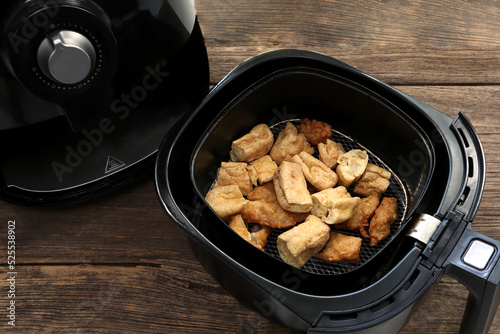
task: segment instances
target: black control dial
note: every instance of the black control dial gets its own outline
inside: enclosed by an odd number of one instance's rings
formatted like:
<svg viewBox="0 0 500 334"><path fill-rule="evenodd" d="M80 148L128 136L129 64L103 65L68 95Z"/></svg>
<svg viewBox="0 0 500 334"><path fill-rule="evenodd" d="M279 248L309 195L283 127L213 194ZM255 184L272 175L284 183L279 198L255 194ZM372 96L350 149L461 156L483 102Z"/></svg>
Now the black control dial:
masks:
<svg viewBox="0 0 500 334"><path fill-rule="evenodd" d="M83 35L77 32L69 30L61 30L52 32L43 40L38 49L37 55L37 59L40 69L46 77L61 84L75 84L84 81L93 71L96 61L96 52L91 42Z"/></svg>
<svg viewBox="0 0 500 334"><path fill-rule="evenodd" d="M98 95L101 102L106 100L105 92L110 90L109 86L116 70L118 57L117 44L109 19L104 11L93 0L64 0L36 1L24 0L16 4L8 15L9 19L3 27L3 59L10 71L26 89L39 96L62 106L67 117L74 129L85 127L98 120L101 116L85 110L96 110L92 103ZM77 114L84 112L84 116Z"/></svg>

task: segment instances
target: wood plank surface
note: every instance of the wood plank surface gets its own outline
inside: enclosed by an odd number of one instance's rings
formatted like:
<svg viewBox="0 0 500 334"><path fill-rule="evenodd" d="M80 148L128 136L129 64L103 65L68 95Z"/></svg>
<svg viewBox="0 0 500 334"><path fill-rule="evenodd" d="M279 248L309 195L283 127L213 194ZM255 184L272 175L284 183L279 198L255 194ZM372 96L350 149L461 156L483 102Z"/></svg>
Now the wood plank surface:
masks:
<svg viewBox="0 0 500 334"><path fill-rule="evenodd" d="M295 48L312 50L335 57L390 84L471 84L500 83L500 5L495 0L475 1L410 1L406 0L336 1L293 0L283 1L258 0L254 1L197 1L199 19L205 36L210 58L213 79L216 83L233 67L255 54L277 48Z"/></svg>
<svg viewBox="0 0 500 334"><path fill-rule="evenodd" d="M296 333L270 321L239 303L208 275L192 254L185 235L166 215L155 194L153 177L149 176L121 189L76 205L49 209L20 207L0 201L0 249L4 255L1 261L6 263L8 220L16 220L16 328L7 325L7 270L5 265L0 273L0 332L43 333ZM477 130L485 150L487 167L485 192L474 223L474 230L500 240L500 160L498 153L500 133L500 3L494 0L446 1L375 0L371 1L286 0L195 0L209 55L212 85L216 83L242 61L259 53L279 48L295 48L312 50L332 56L352 65L451 116L463 110ZM445 276L403 328L402 334L458 333L467 295L467 289L452 278ZM489 333L500 334L500 315L494 321Z"/></svg>

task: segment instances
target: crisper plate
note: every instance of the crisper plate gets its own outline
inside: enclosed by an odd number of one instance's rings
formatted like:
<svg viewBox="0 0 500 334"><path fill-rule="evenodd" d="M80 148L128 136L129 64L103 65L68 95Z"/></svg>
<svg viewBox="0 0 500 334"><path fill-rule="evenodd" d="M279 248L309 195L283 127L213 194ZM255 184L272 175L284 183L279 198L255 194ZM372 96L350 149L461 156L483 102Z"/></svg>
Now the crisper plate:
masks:
<svg viewBox="0 0 500 334"><path fill-rule="evenodd" d="M370 246L370 240L361 236L360 232L346 229L331 229L346 235L354 236L362 238L362 244L360 252L359 262L354 264L347 261L333 262L328 262L316 257L311 258L301 269L309 273L324 275L333 275L347 273L361 266L382 250L392 239L403 225L403 220L406 216L408 197L407 192L400 178L379 158L369 150L348 136L343 134L339 131L333 130L332 140L341 144L346 152L355 149L359 149L367 151L369 158L369 162L391 172L390 185L386 192L382 195L381 200L385 197L393 197L397 198L398 208L398 217L396 221L391 224L391 230L390 235L375 246ZM289 229L273 229L264 250L268 254L281 261L277 247L277 236ZM279 133L283 130L289 121L296 125L301 121L296 119L279 122L269 127L276 138ZM348 192L353 196L359 196L353 193L354 185L348 188ZM317 150L314 155L318 157Z"/></svg>

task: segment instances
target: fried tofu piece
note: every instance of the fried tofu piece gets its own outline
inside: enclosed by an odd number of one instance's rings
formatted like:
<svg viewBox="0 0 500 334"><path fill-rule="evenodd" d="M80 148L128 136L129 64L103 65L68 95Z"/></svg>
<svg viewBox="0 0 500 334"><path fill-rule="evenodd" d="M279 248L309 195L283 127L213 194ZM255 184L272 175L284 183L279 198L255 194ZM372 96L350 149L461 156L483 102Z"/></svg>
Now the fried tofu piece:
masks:
<svg viewBox="0 0 500 334"><path fill-rule="evenodd" d="M301 119L301 123L297 126L298 132L304 134L307 139L312 145L316 146L320 143L324 143L329 138L332 136L332 127L327 123L313 119L312 121L307 118Z"/></svg>
<svg viewBox="0 0 500 334"><path fill-rule="evenodd" d="M249 162L257 159L267 154L273 145L274 141L274 136L272 132L266 124L258 124L249 133L232 142L230 154L231 159L236 162L240 161L245 162Z"/></svg>
<svg viewBox="0 0 500 334"><path fill-rule="evenodd" d="M284 161L276 171L273 177L273 182L278 201L282 208L288 211L304 213L310 211L312 207L312 201L311 196L307 188L307 183L301 168L298 164L292 162Z"/></svg>
<svg viewBox="0 0 500 334"><path fill-rule="evenodd" d="M263 251L267 241L268 237L270 234L272 229L268 227L264 227L259 225L254 226L249 229L246 223L243 219L241 215L236 215L230 220L229 225L233 230L245 240L254 246Z"/></svg>
<svg viewBox="0 0 500 334"><path fill-rule="evenodd" d="M330 227L313 215L309 215L304 222L285 232L279 235L277 239L277 248L280 256L283 261L295 267L301 267L319 251L320 251L328 240L330 233Z"/></svg>
<svg viewBox="0 0 500 334"><path fill-rule="evenodd" d="M249 165L255 169L256 173L256 177L259 184L263 184L267 182L272 181L274 173L278 167L275 161L271 159L270 155L266 155L252 162L251 161Z"/></svg>
<svg viewBox="0 0 500 334"><path fill-rule="evenodd" d="M293 157L291 161L300 165L303 173L307 181L317 189L321 191L325 189L334 187L338 180L336 173L322 162L306 152L302 152Z"/></svg>
<svg viewBox="0 0 500 334"><path fill-rule="evenodd" d="M346 188L340 185L339 187L326 189L311 195L313 202L311 213L319 218L326 223L331 225L345 222L353 216L355 208L356 208L360 201L360 197L351 197Z"/></svg>
<svg viewBox="0 0 500 334"><path fill-rule="evenodd" d="M351 263L358 263L359 259L360 251L362 243L362 238L354 236L350 236L338 233L332 231L330 237L330 238L322 252L316 255L319 258L325 261L330 262L337 262L346 260Z"/></svg>
<svg viewBox="0 0 500 334"><path fill-rule="evenodd" d="M365 171L373 172L386 179L390 179L391 177L391 172L388 171L383 168L370 163L368 163L366 168Z"/></svg>
<svg viewBox="0 0 500 334"><path fill-rule="evenodd" d="M260 225L256 224L258 225L254 225L249 229L250 233L250 237L253 242L258 245L259 248L263 250L266 244L267 244L268 238L272 231L272 228L265 226Z"/></svg>
<svg viewBox="0 0 500 334"><path fill-rule="evenodd" d="M326 143L319 143L318 146L319 160L323 162L327 166L332 169L336 167L338 163L338 159L341 155L346 154L342 144L336 142L330 139L326 139Z"/></svg>
<svg viewBox="0 0 500 334"><path fill-rule="evenodd" d="M368 233L366 232L365 227L369 226L369 219L374 215L375 211L379 205L380 201L378 195L372 195L372 196L361 198L358 204L354 210L352 217L346 221L346 222L334 225L335 228L340 229L359 230L363 237L369 237Z"/></svg>
<svg viewBox="0 0 500 334"><path fill-rule="evenodd" d="M298 154L303 151L313 154L315 149L309 144L304 134L299 134L297 128L291 123L287 123L286 127L279 134L271 149L270 154L271 158L279 165L284 161L289 161L293 156Z"/></svg>
<svg viewBox="0 0 500 334"><path fill-rule="evenodd" d="M390 228L392 223L398 218L397 211L397 199L392 197L387 197L382 200L380 206L376 210L374 215L370 222L369 233L371 246L375 246L382 240L386 238L390 235Z"/></svg>
<svg viewBox="0 0 500 334"><path fill-rule="evenodd" d="M270 203L274 203L279 204L278 199L277 199L274 187L273 182L268 182L256 187L247 195L247 199L251 201L264 201Z"/></svg>
<svg viewBox="0 0 500 334"><path fill-rule="evenodd" d="M248 242L253 244L247 225L240 214L234 216L229 222L228 226L232 229L245 240Z"/></svg>
<svg viewBox="0 0 500 334"><path fill-rule="evenodd" d="M247 164L243 162L222 162L221 166L218 170L217 175L217 180L215 186L216 187L231 185L237 185L241 191L244 197L253 189L253 183L250 177Z"/></svg>
<svg viewBox="0 0 500 334"><path fill-rule="evenodd" d="M260 186L256 187L248 194L247 199L251 201L263 201L276 204L279 206L279 210L285 211L286 215L292 217L295 222L301 222L305 220L309 213L298 213L287 211L282 209L278 201L274 187L273 182L268 182Z"/></svg>
<svg viewBox="0 0 500 334"><path fill-rule="evenodd" d="M293 226L305 218L296 215L281 208L280 204L261 201L249 201L242 207L241 214L244 220L249 223L256 223L263 226L267 226L273 228L288 228Z"/></svg>
<svg viewBox="0 0 500 334"><path fill-rule="evenodd" d="M217 214L220 218L226 221L232 216L240 213L244 205L248 200L244 198L238 186L236 185L229 185L215 188L209 191L205 197L205 199L209 205Z"/></svg>
<svg viewBox="0 0 500 334"><path fill-rule="evenodd" d="M364 172L367 166L368 162L368 156L367 152L363 150L356 149L348 152L340 156L338 160L338 164L336 168L336 172L339 179L338 184L346 187L347 188L354 182L358 181Z"/></svg>
<svg viewBox="0 0 500 334"><path fill-rule="evenodd" d="M248 165L247 166L247 170L251 184L254 186L258 186L259 184L258 179L258 175L257 171L254 166Z"/></svg>
<svg viewBox="0 0 500 334"><path fill-rule="evenodd" d="M366 169L364 173L354 189L354 192L362 196L378 195L382 194L386 192L390 184L389 180L391 176L390 172L382 168L372 164L368 164Z"/></svg>

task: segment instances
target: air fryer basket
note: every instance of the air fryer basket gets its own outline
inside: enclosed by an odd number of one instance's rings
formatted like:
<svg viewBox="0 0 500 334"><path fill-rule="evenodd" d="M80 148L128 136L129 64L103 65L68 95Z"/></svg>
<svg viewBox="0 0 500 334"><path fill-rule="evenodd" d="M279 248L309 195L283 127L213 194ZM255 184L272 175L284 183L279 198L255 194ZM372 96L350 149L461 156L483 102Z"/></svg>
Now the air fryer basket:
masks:
<svg viewBox="0 0 500 334"><path fill-rule="evenodd" d="M380 97L360 86L334 75L306 68L291 68L274 72L252 85L229 104L206 130L193 154L192 165L192 181L197 187L200 197L204 197L215 176L221 161L229 161L229 153L232 141L249 132L252 127L260 123L268 123L276 136L288 121L294 122L298 119L307 117L327 122L334 128L334 139L342 144L346 150L357 148L369 151L370 162L392 171L396 171L401 168L401 156L405 152L421 151L422 161L417 170L406 178L401 178L394 172L391 178L391 185L385 196L395 196L398 200L398 220L392 225L391 236L375 247L369 246L369 242L364 238L359 264L350 264L346 262L328 263L317 258L310 259L301 269L309 274L332 275L347 273L359 269L387 246L397 237L406 224L407 218L418 204L428 184L433 167L434 153L431 149L430 140L422 129L397 108ZM198 227L208 235L215 235L207 231L217 224L228 225L220 219L215 221L211 212L199 216ZM276 248L276 236L284 231L274 230L266 247L266 252L277 261L281 261ZM226 250L231 257L239 258L239 248ZM214 239L215 245L224 244L226 240ZM343 234L360 234L342 230Z"/></svg>
<svg viewBox="0 0 500 334"><path fill-rule="evenodd" d="M473 128L461 112L455 120L335 59L314 53L295 50L280 50L258 56L239 66L216 86L193 114L177 125L176 131L168 133L159 151L156 174L157 190L163 205L170 217L189 235L193 251L205 268L227 290L242 302L289 327L314 333L396 333L402 326L415 304L444 273L451 275L467 286L471 293L464 322L464 333L486 333L500 299L497 289L500 279L496 264L499 258L499 243L474 232L469 228L478 206L484 185L484 158L481 145ZM313 260L311 264L300 269L292 267L280 260L272 249L272 240L265 253L245 242L221 220L205 202L204 197L212 185L221 161L228 161L231 142L246 133L256 124L265 123L273 128L304 117L329 122L348 147L360 145L369 151L371 162L381 164L393 173L391 194L399 198L401 214L387 241L357 265L319 265ZM472 247L474 241L493 250L484 269L473 268L462 260ZM427 237L420 236L421 230L426 230Z"/></svg>

